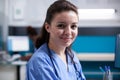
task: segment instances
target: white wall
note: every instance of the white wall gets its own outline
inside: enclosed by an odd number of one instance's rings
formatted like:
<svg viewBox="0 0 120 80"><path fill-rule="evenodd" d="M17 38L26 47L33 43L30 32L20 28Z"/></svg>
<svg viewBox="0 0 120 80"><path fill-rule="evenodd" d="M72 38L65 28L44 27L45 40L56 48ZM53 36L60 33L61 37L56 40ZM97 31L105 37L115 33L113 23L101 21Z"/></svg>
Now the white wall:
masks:
<svg viewBox="0 0 120 80"><path fill-rule="evenodd" d="M9 7L8 9L9 13L8 17L9 15L9 25L16 25L20 26L18 25L23 26L21 25L25 26L27 25L40 26L42 25L45 18L46 13L48 6L55 0L9 0ZM16 14L16 10L18 10L22 13L20 14Z"/></svg>
<svg viewBox="0 0 120 80"><path fill-rule="evenodd" d="M31 25L40 26L42 25L45 18L46 13L47 9L51 3L52 3L56 0L9 0L8 10L9 12L9 25ZM110 20L102 20L104 21L100 20L80 20L79 25L82 26L100 26L98 25L103 26L112 26L110 25L115 26L113 25L119 26L120 24L120 9L119 4L120 6L120 1L118 0L67 0L69 1L76 5L77 7L82 9L85 8L115 8L117 10L116 17L114 19ZM15 8L20 10L21 12L21 19L19 16L18 19L15 19Z"/></svg>

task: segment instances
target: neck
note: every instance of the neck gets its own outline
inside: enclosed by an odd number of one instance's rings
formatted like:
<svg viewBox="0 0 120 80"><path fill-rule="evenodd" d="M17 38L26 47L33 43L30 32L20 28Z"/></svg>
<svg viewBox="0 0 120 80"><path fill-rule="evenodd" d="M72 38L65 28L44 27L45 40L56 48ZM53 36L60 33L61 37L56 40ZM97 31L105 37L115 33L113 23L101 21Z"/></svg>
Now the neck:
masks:
<svg viewBox="0 0 120 80"><path fill-rule="evenodd" d="M61 55L65 54L65 46L64 48L59 46L55 44L52 44L51 42L49 43L48 44L49 48L54 51L55 51L56 54Z"/></svg>
<svg viewBox="0 0 120 80"><path fill-rule="evenodd" d="M65 51L66 48L64 46L64 48L57 45L53 44L49 42L48 44L49 48L55 52L65 64L67 64Z"/></svg>

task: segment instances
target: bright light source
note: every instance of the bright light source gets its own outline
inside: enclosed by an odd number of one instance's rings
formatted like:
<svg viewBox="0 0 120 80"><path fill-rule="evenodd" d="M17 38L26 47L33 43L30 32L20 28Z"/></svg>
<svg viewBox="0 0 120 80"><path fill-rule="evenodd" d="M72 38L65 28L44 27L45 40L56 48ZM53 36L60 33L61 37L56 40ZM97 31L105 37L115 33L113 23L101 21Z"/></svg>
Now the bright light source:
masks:
<svg viewBox="0 0 120 80"><path fill-rule="evenodd" d="M115 9L78 9L80 21L82 18L82 20L85 19L110 19L114 18Z"/></svg>

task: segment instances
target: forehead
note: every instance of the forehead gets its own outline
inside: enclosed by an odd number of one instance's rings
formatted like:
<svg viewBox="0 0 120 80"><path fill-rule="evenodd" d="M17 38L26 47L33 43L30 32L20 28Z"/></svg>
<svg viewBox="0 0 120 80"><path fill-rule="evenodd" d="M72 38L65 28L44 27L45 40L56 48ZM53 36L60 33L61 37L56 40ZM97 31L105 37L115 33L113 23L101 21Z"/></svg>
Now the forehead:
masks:
<svg viewBox="0 0 120 80"><path fill-rule="evenodd" d="M70 22L68 21L72 22L70 21L74 22L78 22L78 15L73 11L62 11L64 12L57 13L55 14L52 21L65 21Z"/></svg>

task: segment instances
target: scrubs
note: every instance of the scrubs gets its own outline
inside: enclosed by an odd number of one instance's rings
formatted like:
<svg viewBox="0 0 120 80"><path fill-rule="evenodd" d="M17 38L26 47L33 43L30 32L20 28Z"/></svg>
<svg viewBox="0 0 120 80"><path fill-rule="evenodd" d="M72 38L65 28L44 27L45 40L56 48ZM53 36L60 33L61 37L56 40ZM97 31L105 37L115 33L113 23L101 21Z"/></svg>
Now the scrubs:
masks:
<svg viewBox="0 0 120 80"><path fill-rule="evenodd" d="M29 61L27 65L27 75L26 80L86 80L82 72L82 69L79 61L77 57L75 55L73 60L75 61L75 64L76 62L75 67L73 64L69 55L67 53L67 57L68 65L65 64L54 51L50 50L51 58L50 57L48 54L49 54L49 51L46 43L42 45L33 55ZM75 68L76 65L76 70Z"/></svg>

